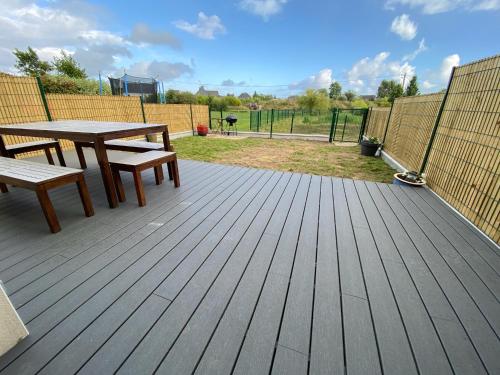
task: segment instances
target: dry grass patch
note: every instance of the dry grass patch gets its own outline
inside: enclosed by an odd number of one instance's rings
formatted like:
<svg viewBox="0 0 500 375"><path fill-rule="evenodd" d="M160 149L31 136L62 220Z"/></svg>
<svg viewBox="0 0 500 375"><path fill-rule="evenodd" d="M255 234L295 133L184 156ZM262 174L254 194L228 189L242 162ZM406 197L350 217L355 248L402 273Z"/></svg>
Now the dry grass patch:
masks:
<svg viewBox="0 0 500 375"><path fill-rule="evenodd" d="M198 160L250 167L271 169L285 171L368 180L382 182L391 182L394 170L378 158L360 156L359 145L338 145L315 141L283 140L275 140L252 138L221 138L187 137L173 141L180 158Z"/></svg>

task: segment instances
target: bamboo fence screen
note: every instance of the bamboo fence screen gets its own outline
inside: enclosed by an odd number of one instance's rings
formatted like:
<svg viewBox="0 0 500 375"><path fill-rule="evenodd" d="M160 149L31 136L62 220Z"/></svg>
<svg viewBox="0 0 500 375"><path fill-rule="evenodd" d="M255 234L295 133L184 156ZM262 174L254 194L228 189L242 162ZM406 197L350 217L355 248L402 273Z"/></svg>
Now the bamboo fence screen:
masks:
<svg viewBox="0 0 500 375"><path fill-rule="evenodd" d="M500 55L482 60L456 68L444 103L445 94L441 93L399 98L395 100L387 127L383 150L407 169L419 171L424 166L428 186L496 242L500 244L500 68ZM380 120L373 111L368 120L365 135L380 137ZM430 141L432 142L427 163L422 164ZM431 140L432 131L438 120L435 137ZM441 115L439 115L441 105L443 106Z"/></svg>
<svg viewBox="0 0 500 375"><path fill-rule="evenodd" d="M208 106L204 105L174 104L144 104L144 117L141 105L140 97L108 96L67 94L46 94L45 97L52 120L88 120L99 121L140 122L168 124L170 133L190 131L199 123L207 123L209 118ZM0 73L0 124L8 124L45 121L49 120L42 98L41 92L36 77L17 77ZM28 142L36 139L28 137L5 136L4 140L9 144ZM74 147L72 142L61 140L63 149L68 150ZM28 153L23 156L33 156L41 153Z"/></svg>
<svg viewBox="0 0 500 375"><path fill-rule="evenodd" d="M388 119L390 111L390 108L379 108L371 107L368 114L368 118L366 127L365 134L369 134L370 137L376 137L383 140L385 129Z"/></svg>
<svg viewBox="0 0 500 375"><path fill-rule="evenodd" d="M38 84L36 79L31 77L15 77L7 75L0 75L0 124L13 124L18 123L47 121L48 117L43 103ZM12 144L28 142L36 140L36 138L16 136L9 136L4 138L7 144ZM37 153L27 153L26 156L33 156Z"/></svg>
<svg viewBox="0 0 500 375"><path fill-rule="evenodd" d="M500 55L456 68L455 72L437 129L426 170L428 184L431 188L495 241L500 244L500 81Z"/></svg>
<svg viewBox="0 0 500 375"><path fill-rule="evenodd" d="M200 123L208 124L209 116L208 106L204 105L176 104L144 104L144 111L148 123L164 123L169 124L169 129L172 133L191 131Z"/></svg>
<svg viewBox="0 0 500 375"><path fill-rule="evenodd" d="M421 165L443 98L444 94L432 94L428 95L421 95L413 97L405 97L397 98L394 102L384 142L384 150L396 160L408 169L418 171Z"/></svg>

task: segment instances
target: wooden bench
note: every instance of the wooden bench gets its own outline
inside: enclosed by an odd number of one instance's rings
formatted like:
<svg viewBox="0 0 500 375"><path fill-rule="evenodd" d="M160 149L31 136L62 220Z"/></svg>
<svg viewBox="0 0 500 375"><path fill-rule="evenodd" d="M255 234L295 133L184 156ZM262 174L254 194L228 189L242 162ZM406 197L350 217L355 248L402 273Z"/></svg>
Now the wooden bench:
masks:
<svg viewBox="0 0 500 375"><path fill-rule="evenodd" d="M141 172L147 169L154 168L156 184L160 185L164 179L162 165L166 163L170 166L171 173L171 177L174 181L174 186L179 188L180 184L176 154L175 152L157 151L150 151L148 152L136 154L116 162L110 162L111 167L119 201L124 203L125 199L125 194L119 171L125 171L132 172L139 206L145 206L146 202L143 184L141 176Z"/></svg>
<svg viewBox="0 0 500 375"><path fill-rule="evenodd" d="M77 185L85 213L87 217L94 216L93 208L83 174L83 170L43 164L22 160L0 157L0 189L3 194L8 192L7 184L35 191L40 204L49 226L51 232L56 233L61 229L51 201L48 194L48 190L75 182Z"/></svg>
<svg viewBox="0 0 500 375"><path fill-rule="evenodd" d="M4 149L3 150L3 155L7 157L13 158L17 155L23 153L44 150L49 164L54 165L54 161L51 153L51 149L55 149L59 162L61 166L66 166L64 158L60 144L57 140L42 140L22 143L7 145L5 145L1 136L0 137L0 150Z"/></svg>
<svg viewBox="0 0 500 375"><path fill-rule="evenodd" d="M115 140L110 140L105 142L106 149L118 151L141 153L152 151L164 151L164 145L159 143L151 142L139 140L131 140L117 139ZM81 168L86 169L87 167L85 157L82 148L86 147L89 148L94 148L94 142L75 142L75 148L77 153Z"/></svg>

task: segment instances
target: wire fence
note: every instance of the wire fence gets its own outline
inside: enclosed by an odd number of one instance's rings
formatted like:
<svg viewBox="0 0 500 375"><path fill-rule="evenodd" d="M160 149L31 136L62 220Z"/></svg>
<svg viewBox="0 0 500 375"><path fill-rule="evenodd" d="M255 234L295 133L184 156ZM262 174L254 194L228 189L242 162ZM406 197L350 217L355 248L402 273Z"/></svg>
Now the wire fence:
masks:
<svg viewBox="0 0 500 375"><path fill-rule="evenodd" d="M210 122L212 130L216 131L221 125L228 114L235 115L238 119L237 125L238 131L257 133L262 135L266 135L271 138L275 135L299 135L319 137L330 141L359 142L361 133L365 125L368 109L336 109L325 111L310 111L294 109L272 109L245 111L211 111L211 118Z"/></svg>

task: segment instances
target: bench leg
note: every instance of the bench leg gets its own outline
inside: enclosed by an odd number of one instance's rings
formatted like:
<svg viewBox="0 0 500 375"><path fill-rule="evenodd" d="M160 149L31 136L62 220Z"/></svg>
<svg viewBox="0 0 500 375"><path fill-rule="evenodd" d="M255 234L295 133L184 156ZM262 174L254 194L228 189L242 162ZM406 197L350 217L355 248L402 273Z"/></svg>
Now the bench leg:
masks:
<svg viewBox="0 0 500 375"><path fill-rule="evenodd" d="M45 148L44 150L49 164L54 165L55 165L51 152L49 148Z"/></svg>
<svg viewBox="0 0 500 375"><path fill-rule="evenodd" d="M94 215L94 211L89 192L84 178L83 176L84 175L80 176L77 182L76 182L84 210L86 217L90 217Z"/></svg>
<svg viewBox="0 0 500 375"><path fill-rule="evenodd" d="M177 160L175 160L171 162L172 173L173 175L174 185L177 189L180 185L180 179L178 169Z"/></svg>
<svg viewBox="0 0 500 375"><path fill-rule="evenodd" d="M141 207L146 205L146 202L144 189L142 181L141 173L139 171L135 170L131 173L133 173L135 187L137 195L138 203Z"/></svg>
<svg viewBox="0 0 500 375"><path fill-rule="evenodd" d="M66 165L62 150L62 149L59 143L55 146L55 150L59 161L60 166L66 167Z"/></svg>
<svg viewBox="0 0 500 375"><path fill-rule="evenodd" d="M160 185L163 181L164 177L163 174L162 165L154 167L154 169L156 185Z"/></svg>
<svg viewBox="0 0 500 375"><path fill-rule="evenodd" d="M46 189L42 188L38 188L36 191L37 196L41 206L43 212L45 216L50 229L52 233L58 233L61 229L56 215L52 204L49 197Z"/></svg>
<svg viewBox="0 0 500 375"><path fill-rule="evenodd" d="M2 183L0 183L0 191L3 193L8 193L8 189L6 184Z"/></svg>
<svg viewBox="0 0 500 375"><path fill-rule="evenodd" d="M169 177L170 180L173 180L173 174L172 169L171 162L169 162L168 161L167 166Z"/></svg>
<svg viewBox="0 0 500 375"><path fill-rule="evenodd" d="M113 169L112 171L118 197L119 202L125 202L126 200L125 193L119 170Z"/></svg>
<svg viewBox="0 0 500 375"><path fill-rule="evenodd" d="M79 161L82 170L87 168L87 166L82 146L77 142L74 142L75 148Z"/></svg>

